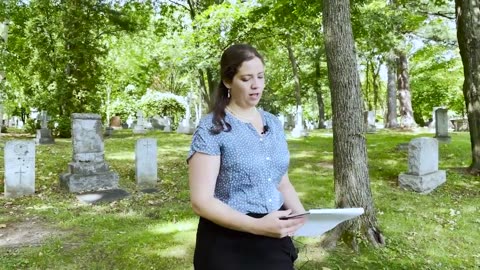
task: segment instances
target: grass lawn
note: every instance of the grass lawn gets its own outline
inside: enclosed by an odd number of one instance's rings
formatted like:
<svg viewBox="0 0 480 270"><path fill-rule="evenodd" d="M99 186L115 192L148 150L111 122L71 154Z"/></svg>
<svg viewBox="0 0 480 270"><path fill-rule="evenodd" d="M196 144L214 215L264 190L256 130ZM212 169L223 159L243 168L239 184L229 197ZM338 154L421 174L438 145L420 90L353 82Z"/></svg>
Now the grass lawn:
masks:
<svg viewBox="0 0 480 270"><path fill-rule="evenodd" d="M197 220L190 207L185 159L192 136L173 133L151 132L145 135L133 135L131 130L115 131L114 136L105 140L106 159L111 168L120 175L120 187L132 195L122 200L106 204L90 205L79 202L74 195L59 189L59 174L65 172L71 159L71 140L57 139L55 145L41 145L36 147L36 195L7 200L0 196L0 240L6 237L9 229L22 227L31 234L23 237L23 244L0 247L0 269L194 269L191 265ZM470 161L470 142L468 133L453 133L451 144L440 144L440 169L447 170L447 182L428 195L422 195L400 189L397 184L398 174L407 171L407 152L397 150L396 146L417 137L432 137L434 134L416 134L382 131L367 135L370 179L379 223L387 242L386 248L374 249L365 243L357 254L343 244L328 252L318 247L319 238L298 238L294 240L301 251L296 269L480 269L480 178L463 174ZM288 139L291 155L290 176L306 208L331 208L334 203L332 155L332 135L327 131L314 131L306 139ZM135 187L134 152L135 140L144 137L157 138L160 192L151 194L140 193ZM4 173L3 148L7 140L33 138L12 134L2 134L0 145L0 193L4 189L3 177ZM47 236L40 241L42 234Z"/></svg>

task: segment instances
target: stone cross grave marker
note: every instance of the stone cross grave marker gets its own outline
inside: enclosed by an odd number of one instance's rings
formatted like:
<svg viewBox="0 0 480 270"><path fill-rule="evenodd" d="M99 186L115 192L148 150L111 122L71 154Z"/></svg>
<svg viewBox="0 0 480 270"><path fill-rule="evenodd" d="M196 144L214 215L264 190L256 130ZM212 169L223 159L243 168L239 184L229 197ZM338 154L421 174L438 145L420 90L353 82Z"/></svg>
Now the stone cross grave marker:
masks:
<svg viewBox="0 0 480 270"><path fill-rule="evenodd" d="M148 188L154 188L157 183L158 174L157 155L157 143L156 139L150 138L146 138L137 140L135 150L135 158L136 182L138 187L143 189Z"/></svg>
<svg viewBox="0 0 480 270"><path fill-rule="evenodd" d="M4 153L5 153L5 160L4 158L5 166L5 197L9 198L13 198L27 195L34 194L35 190L35 143L32 141L13 140L6 142Z"/></svg>

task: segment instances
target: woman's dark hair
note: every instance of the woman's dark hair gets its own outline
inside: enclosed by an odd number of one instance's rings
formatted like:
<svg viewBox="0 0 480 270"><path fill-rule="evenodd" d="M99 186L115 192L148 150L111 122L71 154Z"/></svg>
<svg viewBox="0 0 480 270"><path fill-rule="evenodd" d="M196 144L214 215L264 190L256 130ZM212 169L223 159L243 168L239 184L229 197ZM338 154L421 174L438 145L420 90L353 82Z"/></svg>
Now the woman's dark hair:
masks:
<svg viewBox="0 0 480 270"><path fill-rule="evenodd" d="M225 122L225 109L229 101L228 90L223 81L231 82L238 71L243 62L250 60L256 57L264 62L263 58L253 46L246 44L236 44L229 47L223 52L220 63L220 76L221 76L219 84L216 90L214 102L212 110L213 114L213 118L212 121L214 125L210 131L214 134L218 134L223 131L229 132L231 129L230 123Z"/></svg>

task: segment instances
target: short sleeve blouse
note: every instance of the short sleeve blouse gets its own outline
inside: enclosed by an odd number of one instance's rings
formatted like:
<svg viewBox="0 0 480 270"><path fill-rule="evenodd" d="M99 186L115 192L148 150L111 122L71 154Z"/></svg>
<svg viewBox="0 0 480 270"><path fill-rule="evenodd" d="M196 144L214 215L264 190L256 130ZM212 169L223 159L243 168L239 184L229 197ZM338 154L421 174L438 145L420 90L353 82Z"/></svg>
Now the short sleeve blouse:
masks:
<svg viewBox="0 0 480 270"><path fill-rule="evenodd" d="M277 188L283 176L287 173L289 164L289 153L284 131L277 117L267 112L260 110L266 131L264 135L259 134L251 123L242 122L227 111L225 119L231 126L231 131L227 132L224 131L214 135L211 131L213 126L212 119L213 115L209 114L202 119L193 136L190 150L187 161L197 152L220 157L221 163L217 178L214 196L234 209L243 213L268 213L278 210L284 202L284 198Z"/></svg>

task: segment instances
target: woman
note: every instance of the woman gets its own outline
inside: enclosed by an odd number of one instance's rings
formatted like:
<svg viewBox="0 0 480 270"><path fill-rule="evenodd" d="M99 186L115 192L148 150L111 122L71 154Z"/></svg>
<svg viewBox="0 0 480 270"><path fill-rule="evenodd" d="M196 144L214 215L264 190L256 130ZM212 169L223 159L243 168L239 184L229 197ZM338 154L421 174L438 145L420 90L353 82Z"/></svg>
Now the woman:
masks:
<svg viewBox="0 0 480 270"><path fill-rule="evenodd" d="M263 59L253 46L242 44L229 46L224 52L221 59L221 81L218 87L213 111L202 119L193 137L190 151L187 161L189 165L189 181L193 211L200 216L194 258L194 266L196 270L274 269L279 270L286 269L291 270L297 255L290 236L306 222L303 218L284 220L280 218L305 211L288 177L289 154L282 125L275 116L256 108L264 89L265 78Z"/></svg>

